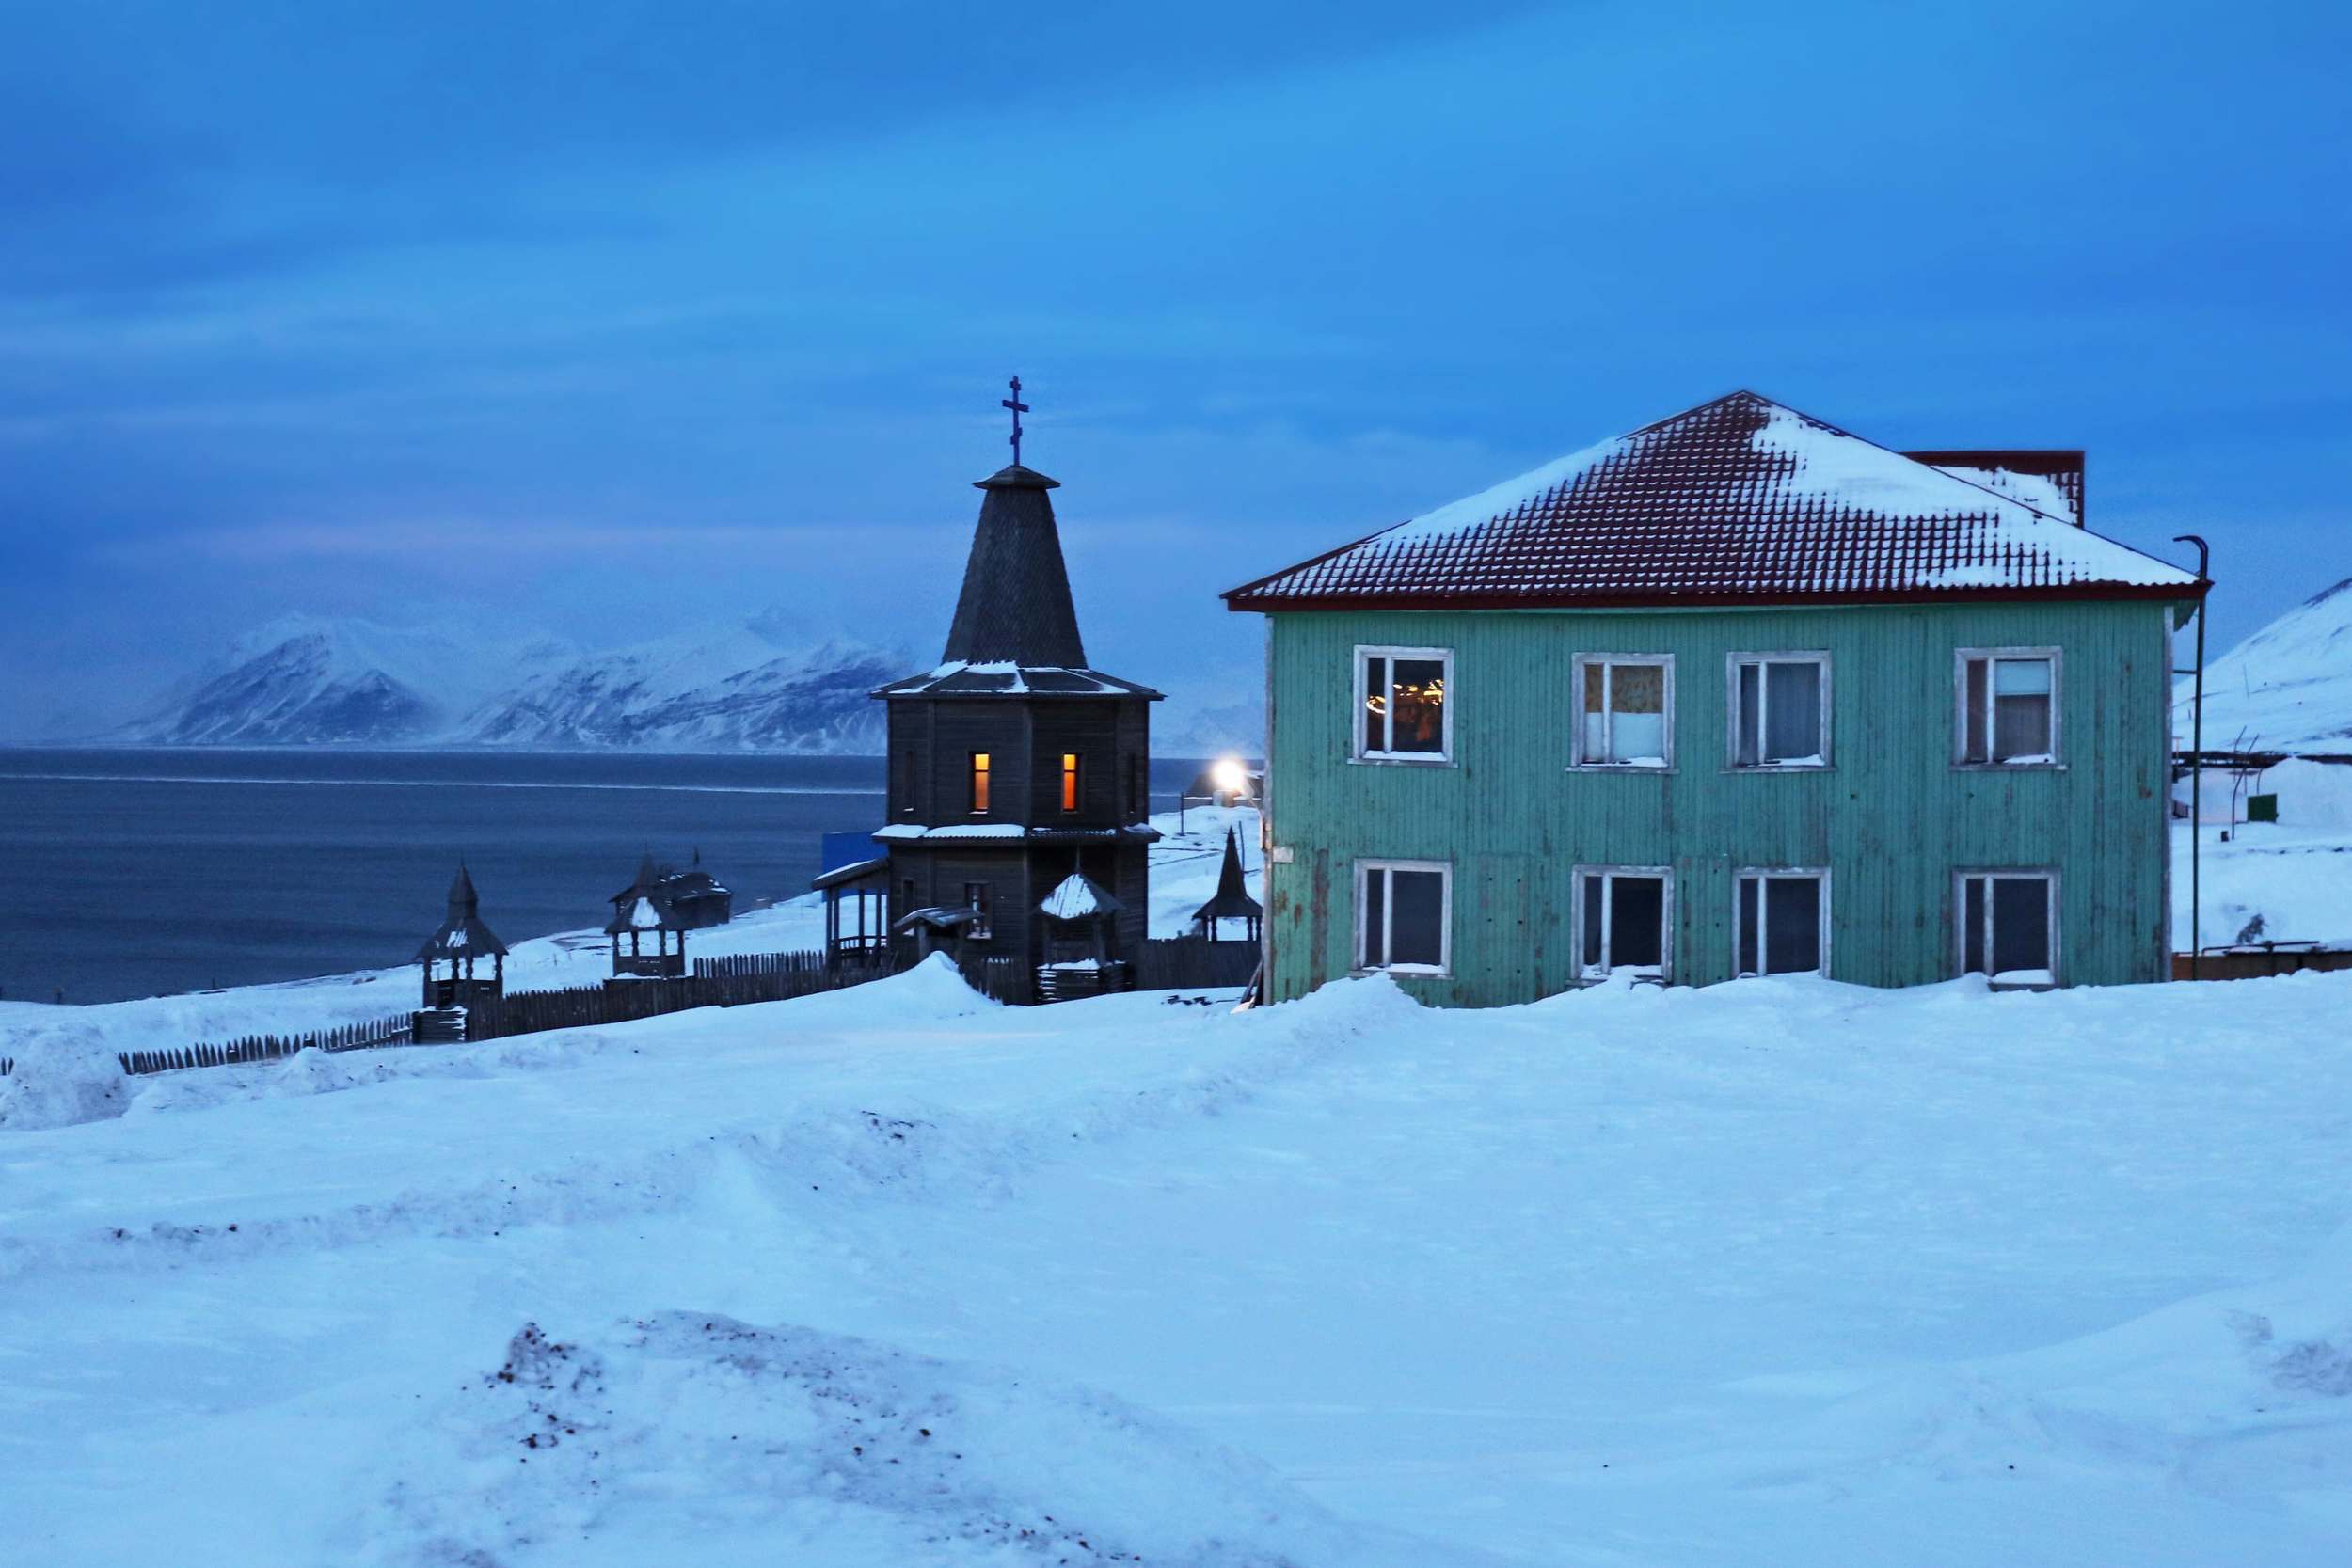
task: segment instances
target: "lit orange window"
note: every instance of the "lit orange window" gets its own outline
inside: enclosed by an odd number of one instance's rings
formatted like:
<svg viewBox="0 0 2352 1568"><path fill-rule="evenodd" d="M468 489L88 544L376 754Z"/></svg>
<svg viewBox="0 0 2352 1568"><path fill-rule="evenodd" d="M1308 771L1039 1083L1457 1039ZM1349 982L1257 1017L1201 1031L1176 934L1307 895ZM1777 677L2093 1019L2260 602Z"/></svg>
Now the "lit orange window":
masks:
<svg viewBox="0 0 2352 1568"><path fill-rule="evenodd" d="M1061 763L1061 810L1065 813L1074 813L1079 810L1080 793L1080 756L1075 753L1063 753Z"/></svg>
<svg viewBox="0 0 2352 1568"><path fill-rule="evenodd" d="M975 752L972 755L971 788L971 808L974 813L987 813L990 809L991 753Z"/></svg>

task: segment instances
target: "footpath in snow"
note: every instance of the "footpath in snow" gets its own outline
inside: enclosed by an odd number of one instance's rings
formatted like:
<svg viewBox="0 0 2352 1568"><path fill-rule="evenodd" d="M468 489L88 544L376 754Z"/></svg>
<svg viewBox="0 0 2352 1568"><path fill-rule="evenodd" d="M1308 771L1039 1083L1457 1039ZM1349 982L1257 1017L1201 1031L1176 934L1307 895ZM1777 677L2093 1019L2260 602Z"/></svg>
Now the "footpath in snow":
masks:
<svg viewBox="0 0 2352 1568"><path fill-rule="evenodd" d="M2352 1553L2351 975L1997 996L1970 981L1899 993L1787 979L1677 991L1615 986L1493 1013L1433 1013L1375 980L1240 1015L1142 994L1025 1011L988 1004L939 964L857 990L462 1048L372 1051L147 1079L114 1118L0 1137L0 1516L12 1561L275 1564L1295 1564L2343 1563Z"/></svg>

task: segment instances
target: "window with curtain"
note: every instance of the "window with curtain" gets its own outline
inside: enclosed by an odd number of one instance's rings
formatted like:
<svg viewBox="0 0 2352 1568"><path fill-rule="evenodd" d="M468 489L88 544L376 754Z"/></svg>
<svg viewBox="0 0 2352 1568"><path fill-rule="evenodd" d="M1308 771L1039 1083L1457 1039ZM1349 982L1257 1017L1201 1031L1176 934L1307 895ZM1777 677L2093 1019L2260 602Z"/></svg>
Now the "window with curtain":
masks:
<svg viewBox="0 0 2352 1568"><path fill-rule="evenodd" d="M1738 656L1733 659L1732 713L1735 766L1742 768L1822 767L1829 763L1826 729L1827 654Z"/></svg>
<svg viewBox="0 0 2352 1568"><path fill-rule="evenodd" d="M1673 664L1671 656L1584 656L1577 660L1578 718L1574 756L1579 767L1668 768L1671 764L1671 731Z"/></svg>
<svg viewBox="0 0 2352 1568"><path fill-rule="evenodd" d="M2058 759L2057 655L2050 650L1963 650L1961 658L1961 761L1967 764L2026 766L2055 764Z"/></svg>

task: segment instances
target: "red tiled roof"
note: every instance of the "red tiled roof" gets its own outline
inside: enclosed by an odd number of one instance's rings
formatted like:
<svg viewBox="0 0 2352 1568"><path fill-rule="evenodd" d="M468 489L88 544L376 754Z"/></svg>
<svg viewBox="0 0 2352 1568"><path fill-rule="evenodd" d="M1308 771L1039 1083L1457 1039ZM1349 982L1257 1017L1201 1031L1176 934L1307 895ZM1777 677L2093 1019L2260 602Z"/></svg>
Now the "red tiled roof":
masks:
<svg viewBox="0 0 2352 1568"><path fill-rule="evenodd" d="M1744 390L1585 450L1505 483L1225 594L1232 610L1851 602L1896 598L2090 597L2196 598L2203 589L2192 575L1958 475L1885 449Z"/></svg>

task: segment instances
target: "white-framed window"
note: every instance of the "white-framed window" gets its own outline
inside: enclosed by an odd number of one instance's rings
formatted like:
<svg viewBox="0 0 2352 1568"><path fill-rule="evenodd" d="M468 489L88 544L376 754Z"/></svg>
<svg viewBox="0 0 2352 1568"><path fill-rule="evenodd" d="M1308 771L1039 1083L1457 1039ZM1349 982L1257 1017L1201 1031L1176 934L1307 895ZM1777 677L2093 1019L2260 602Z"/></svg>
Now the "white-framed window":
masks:
<svg viewBox="0 0 2352 1568"><path fill-rule="evenodd" d="M1999 985L2045 986L2057 984L2058 923L2058 877L2049 869L1965 870L1957 876L1955 895L1957 963L1960 974L1983 973Z"/></svg>
<svg viewBox="0 0 2352 1568"><path fill-rule="evenodd" d="M975 913L975 918L965 928L966 937L975 940L989 940L993 935L992 914L993 897L992 884L984 882L968 882L963 884L964 902Z"/></svg>
<svg viewBox="0 0 2352 1568"><path fill-rule="evenodd" d="M1673 655L1583 654L1574 659L1575 705L1574 767L1671 768L1673 761L1674 663Z"/></svg>
<svg viewBox="0 0 2352 1568"><path fill-rule="evenodd" d="M1673 880L1671 869L1663 866L1589 866L1575 867L1576 950L1578 977L1591 981L1625 970L1640 977L1667 980L1672 973Z"/></svg>
<svg viewBox="0 0 2352 1568"><path fill-rule="evenodd" d="M1772 974L1828 973L1830 881L1828 871L1819 868L1745 868L1738 873L1735 912L1735 974L1741 977Z"/></svg>
<svg viewBox="0 0 2352 1568"><path fill-rule="evenodd" d="M1827 768L1831 761L1831 692L1829 654L1816 651L1737 653L1727 656L1726 681L1730 724L1729 754L1733 768Z"/></svg>
<svg viewBox="0 0 2352 1568"><path fill-rule="evenodd" d="M1958 649L1955 656L1957 711L1955 730L1956 762L1963 766L2005 767L2056 766L2059 762L2061 659L2058 648Z"/></svg>
<svg viewBox="0 0 2352 1568"><path fill-rule="evenodd" d="M1452 649L1440 648L1381 646L1358 646L1354 656L1355 705L1354 755L1360 760L1445 762L1452 759Z"/></svg>
<svg viewBox="0 0 2352 1568"><path fill-rule="evenodd" d="M1406 974L1445 974L1451 971L1451 864L1445 862L1369 860L1357 863L1356 968Z"/></svg>

